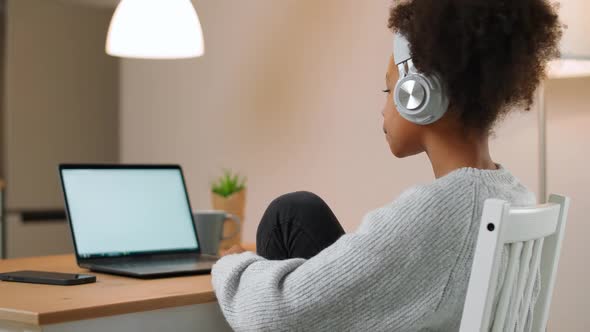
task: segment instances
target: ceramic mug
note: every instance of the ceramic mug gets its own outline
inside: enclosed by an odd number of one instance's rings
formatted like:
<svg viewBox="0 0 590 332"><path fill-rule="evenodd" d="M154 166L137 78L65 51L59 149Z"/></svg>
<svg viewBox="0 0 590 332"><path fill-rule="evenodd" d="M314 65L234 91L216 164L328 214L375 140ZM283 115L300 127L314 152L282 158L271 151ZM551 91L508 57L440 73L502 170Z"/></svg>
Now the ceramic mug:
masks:
<svg viewBox="0 0 590 332"><path fill-rule="evenodd" d="M202 254L218 255L220 243L222 241L233 237L240 232L240 218L224 211L216 210L201 210L193 212L193 216L197 232L198 239ZM229 219L236 223L237 227L235 232L223 238L223 228L225 219Z"/></svg>

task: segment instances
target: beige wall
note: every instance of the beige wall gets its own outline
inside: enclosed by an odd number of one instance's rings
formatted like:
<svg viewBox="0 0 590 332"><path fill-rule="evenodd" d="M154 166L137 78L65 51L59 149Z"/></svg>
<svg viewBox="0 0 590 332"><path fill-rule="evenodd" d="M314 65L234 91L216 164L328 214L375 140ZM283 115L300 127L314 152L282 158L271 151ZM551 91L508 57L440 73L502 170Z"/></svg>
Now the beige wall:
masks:
<svg viewBox="0 0 590 332"><path fill-rule="evenodd" d="M184 166L194 208L210 208L208 184L224 167L233 167L249 177L245 240L254 242L257 223L268 202L281 193L296 190L312 190L325 198L348 231L353 231L367 211L393 199L408 186L433 180L430 167L424 155L399 161L390 155L381 130L381 108L384 101L384 72L391 49L391 35L385 27L389 0L369 1L339 0L298 0L204 1L195 1L203 24L206 41L206 55L200 59L177 61L124 60L121 70L121 155L125 162L177 162ZM590 91L580 91L579 86L590 86L586 80L549 83L547 87L548 107L552 110L549 143L550 190L573 195L574 203L555 296L551 323L552 331L584 331L590 324L590 317L583 314L590 303L590 289L582 281L590 278L583 256L590 248L583 239L590 231L582 220L589 202L590 180L584 171L586 132L579 124L589 123L580 96L588 95ZM537 135L536 112L514 114L498 128L492 147L493 158L507 167L533 191L537 191Z"/></svg>
<svg viewBox="0 0 590 332"><path fill-rule="evenodd" d="M429 181L428 167L420 157L407 161L419 176L395 176L405 168L390 157L381 130L381 110L390 34L385 30L386 0L369 4L353 1L265 1L199 1L197 5L206 37L206 56L195 60L168 62L125 60L122 67L122 158L126 161L143 161L178 162L185 166L192 198L197 208L207 208L209 204L208 182L219 174L222 167L231 167L244 173L249 179L247 215L245 238L253 242L257 220L268 202L281 193L304 189L314 191L326 198L348 230L352 230L366 210L376 207L396 196L399 191L417 180ZM377 176L366 177L368 172Z"/></svg>
<svg viewBox="0 0 590 332"><path fill-rule="evenodd" d="M587 169L590 162L590 151L588 147L590 140L590 111L588 105L590 101L590 78L555 80L546 85L548 116L548 192L562 193L572 197L572 204L560 262L558 278L552 308L553 331L587 331L590 326L590 317L587 312L590 305L590 286L586 283L590 278L590 268L588 262L590 225L587 221L590 214L590 174Z"/></svg>
<svg viewBox="0 0 590 332"><path fill-rule="evenodd" d="M401 161L391 157L381 130L381 108L384 101L384 74L391 48L391 34L385 27L389 0L365 2L351 1L258 0L254 1L201 1L195 2L204 27L207 53L204 58L176 61L124 60L121 71L121 119L122 159L128 162L178 162L184 166L191 196L196 208L209 208L209 181L220 173L221 167L231 167L248 176L249 181L245 239L254 241L257 222L267 203L281 193L296 190L311 190L325 197L349 232L355 229L365 212L393 199L408 186L433 179L430 168L424 155ZM502 139L511 146L496 144L495 155L536 190L535 114L517 115L516 123L500 129Z"/></svg>
<svg viewBox="0 0 590 332"><path fill-rule="evenodd" d="M383 94L385 69L390 52L391 34L385 27L389 0L368 3L353 1L285 1L259 0L246 3L237 1L196 2L205 32L207 53L204 58L175 61L124 60L121 71L121 156L126 162L178 162L184 166L195 208L207 208L209 204L208 184L225 167L232 167L249 177L247 216L245 239L253 241L257 222L267 203L281 193L296 190L312 190L326 198L349 232L355 228L365 212L392 199L409 185L432 180L430 167L424 155L397 161L390 154L381 130L381 108L385 98ZM536 134L535 113L516 115L500 129L493 149L496 159L511 169L536 191Z"/></svg>

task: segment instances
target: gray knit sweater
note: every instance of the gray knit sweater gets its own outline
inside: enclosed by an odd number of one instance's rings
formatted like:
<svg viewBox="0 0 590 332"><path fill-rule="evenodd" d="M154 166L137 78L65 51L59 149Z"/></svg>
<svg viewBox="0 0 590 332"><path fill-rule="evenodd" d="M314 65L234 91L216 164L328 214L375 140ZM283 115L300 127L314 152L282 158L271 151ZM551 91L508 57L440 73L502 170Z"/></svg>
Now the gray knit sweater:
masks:
<svg viewBox="0 0 590 332"><path fill-rule="evenodd" d="M229 255L221 258L214 266L212 272L213 286L223 314L235 331L458 331L484 202L487 198L500 198L517 205L535 204L535 197L513 176L501 166L499 170L483 170L471 168L461 168L427 185L412 187L391 203L367 214L356 231L342 236L335 243L309 259L268 260L251 252ZM529 329L531 314L525 323Z"/></svg>

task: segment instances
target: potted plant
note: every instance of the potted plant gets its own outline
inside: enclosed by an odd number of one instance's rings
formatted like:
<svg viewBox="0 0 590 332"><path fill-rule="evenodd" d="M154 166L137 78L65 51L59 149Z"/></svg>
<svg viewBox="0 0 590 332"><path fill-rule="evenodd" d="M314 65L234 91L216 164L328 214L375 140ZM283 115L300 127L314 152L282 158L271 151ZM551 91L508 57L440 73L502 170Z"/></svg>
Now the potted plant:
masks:
<svg viewBox="0 0 590 332"><path fill-rule="evenodd" d="M230 170L224 170L223 175L213 182L211 186L212 196L212 203L213 209L225 211L234 215L240 219L240 230L236 235L228 239L221 241L220 245L220 249L225 250L235 244L241 244L242 239L246 192L246 178L234 173ZM223 236L225 237L236 232L236 224L228 219L224 223Z"/></svg>

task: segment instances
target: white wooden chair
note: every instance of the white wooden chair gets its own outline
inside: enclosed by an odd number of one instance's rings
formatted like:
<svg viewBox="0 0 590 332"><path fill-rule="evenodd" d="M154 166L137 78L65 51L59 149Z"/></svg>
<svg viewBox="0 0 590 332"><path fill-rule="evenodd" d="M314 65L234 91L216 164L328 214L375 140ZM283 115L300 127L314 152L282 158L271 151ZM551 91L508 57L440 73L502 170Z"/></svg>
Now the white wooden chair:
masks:
<svg viewBox="0 0 590 332"><path fill-rule="evenodd" d="M526 322L533 291L533 287L540 265L541 279L541 289L533 312L532 331L537 332L545 331L547 323L550 305L570 201L568 197L551 195L548 204L526 207L511 208L508 202L491 198L485 201L482 217L462 318L460 332L482 332L495 331L510 332L517 331L514 327L518 318ZM504 281L500 290L496 291L500 268L502 251L506 244L509 249L509 258ZM494 318L492 314L494 301L498 301ZM511 327L508 331L502 330L507 321ZM510 298L515 295L517 300L511 303ZM518 331L523 331L525 326L518 326Z"/></svg>

